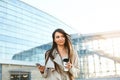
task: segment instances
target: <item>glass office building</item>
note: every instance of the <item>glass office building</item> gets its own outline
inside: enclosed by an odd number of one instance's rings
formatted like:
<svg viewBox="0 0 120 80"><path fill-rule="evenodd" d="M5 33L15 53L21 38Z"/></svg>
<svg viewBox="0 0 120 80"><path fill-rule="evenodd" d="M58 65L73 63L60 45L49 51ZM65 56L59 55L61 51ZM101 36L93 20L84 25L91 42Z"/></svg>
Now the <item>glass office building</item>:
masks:
<svg viewBox="0 0 120 80"><path fill-rule="evenodd" d="M55 30L57 28L61 28L65 29L65 31L69 32L71 34L75 32L73 29L64 23L50 15L37 9L30 6L18 0L0 0L0 45L0 58L3 59L12 59L13 55L20 53L20 52L28 50L41 45L46 44L50 42L51 42L51 35L54 29ZM30 61L32 60L27 60ZM23 54L22 56L24 56Z"/></svg>
<svg viewBox="0 0 120 80"><path fill-rule="evenodd" d="M11 65L29 65L33 66L36 62L38 62L42 63L44 59L44 55L43 53L46 49L50 48L50 45L45 45L50 43L52 40L52 32L57 28L61 28L63 29L70 34L76 33L74 32L76 31L63 22L56 18L51 15L50 15L27 4L18 0L0 0L0 80L9 80L5 77L4 79L4 70L5 66L1 65L3 64L7 66L7 64ZM18 76L28 75L29 76L29 70L27 71L21 71L22 69L21 70L11 69L9 67L10 78L11 80L15 80L13 79L18 75L14 75L20 73L22 74ZM21 78L21 80L23 80L22 77ZM17 80L17 78L15 79L16 80ZM14 66L10 66L12 67ZM31 77L27 77L29 78ZM34 78L33 80L35 80ZM40 46L42 47L39 47Z"/></svg>

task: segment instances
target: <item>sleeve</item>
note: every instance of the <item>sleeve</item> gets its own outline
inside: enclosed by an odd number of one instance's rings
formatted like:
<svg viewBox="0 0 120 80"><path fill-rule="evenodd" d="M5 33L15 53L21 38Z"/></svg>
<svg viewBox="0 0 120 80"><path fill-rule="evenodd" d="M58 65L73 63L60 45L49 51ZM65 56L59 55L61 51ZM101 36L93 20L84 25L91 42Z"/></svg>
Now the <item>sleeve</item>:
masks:
<svg viewBox="0 0 120 80"><path fill-rule="evenodd" d="M46 78L48 76L49 70L50 69L46 68L46 61L48 60L49 52L50 51L46 51L45 56L45 69L43 73L41 73L42 77Z"/></svg>
<svg viewBox="0 0 120 80"><path fill-rule="evenodd" d="M41 73L42 77L46 78L48 74L49 69L45 68L44 73Z"/></svg>
<svg viewBox="0 0 120 80"><path fill-rule="evenodd" d="M55 70L54 68L54 64L52 60L47 56L49 56L49 52L47 51L45 54L45 61L46 61L45 65L45 69L43 73L41 73L42 77L47 78L49 74Z"/></svg>
<svg viewBox="0 0 120 80"><path fill-rule="evenodd" d="M79 58L77 52L75 52L74 56L73 60L74 58L72 65L72 69L71 67L70 72L75 78L79 77L80 71L80 63Z"/></svg>

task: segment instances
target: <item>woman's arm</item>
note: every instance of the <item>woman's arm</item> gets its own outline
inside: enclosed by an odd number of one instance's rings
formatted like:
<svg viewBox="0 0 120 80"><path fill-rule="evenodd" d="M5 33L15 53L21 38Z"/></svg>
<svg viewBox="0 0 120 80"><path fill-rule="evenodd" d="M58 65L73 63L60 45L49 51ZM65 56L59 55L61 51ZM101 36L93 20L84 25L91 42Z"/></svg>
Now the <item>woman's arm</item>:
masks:
<svg viewBox="0 0 120 80"><path fill-rule="evenodd" d="M49 67L48 68L48 63L50 67L50 65L53 65L49 62L52 62L49 56L49 51L50 50L46 51L45 56L45 66L41 67L42 68L40 72L41 72L41 75L45 78L47 78L48 74L52 71L53 71L53 69Z"/></svg>

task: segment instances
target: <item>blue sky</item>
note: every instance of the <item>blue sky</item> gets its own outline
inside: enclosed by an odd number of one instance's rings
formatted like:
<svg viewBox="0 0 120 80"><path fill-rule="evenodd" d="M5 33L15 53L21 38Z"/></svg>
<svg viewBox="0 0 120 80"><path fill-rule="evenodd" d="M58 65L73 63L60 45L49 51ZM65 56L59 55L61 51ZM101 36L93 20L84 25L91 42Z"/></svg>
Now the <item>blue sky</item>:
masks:
<svg viewBox="0 0 120 80"><path fill-rule="evenodd" d="M103 32L107 31L120 30L120 1L118 0L20 0L31 5L45 12L46 12L51 15L61 20L67 24L72 27L77 31L80 33L90 33Z"/></svg>

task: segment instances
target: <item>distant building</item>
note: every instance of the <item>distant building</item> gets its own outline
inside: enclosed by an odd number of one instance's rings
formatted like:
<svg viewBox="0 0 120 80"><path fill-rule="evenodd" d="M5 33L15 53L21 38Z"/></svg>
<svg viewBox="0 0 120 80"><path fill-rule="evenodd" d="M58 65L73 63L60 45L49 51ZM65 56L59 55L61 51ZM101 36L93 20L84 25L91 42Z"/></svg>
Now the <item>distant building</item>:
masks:
<svg viewBox="0 0 120 80"><path fill-rule="evenodd" d="M118 31L111 31L98 33L84 34L79 35L79 37L74 37L73 40L75 48L78 51L80 59L80 68L81 66L80 78L76 80L120 80L120 48L119 50L120 46L120 30L116 30Z"/></svg>

